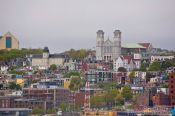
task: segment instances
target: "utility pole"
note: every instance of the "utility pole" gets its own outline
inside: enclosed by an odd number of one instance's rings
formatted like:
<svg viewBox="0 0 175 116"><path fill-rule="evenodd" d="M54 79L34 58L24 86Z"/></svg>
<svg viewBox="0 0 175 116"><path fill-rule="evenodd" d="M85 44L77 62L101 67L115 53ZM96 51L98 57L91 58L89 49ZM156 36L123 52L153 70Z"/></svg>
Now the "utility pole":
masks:
<svg viewBox="0 0 175 116"><path fill-rule="evenodd" d="M86 81L85 88L85 95L84 106L84 110L90 110L90 90L89 83L90 82Z"/></svg>

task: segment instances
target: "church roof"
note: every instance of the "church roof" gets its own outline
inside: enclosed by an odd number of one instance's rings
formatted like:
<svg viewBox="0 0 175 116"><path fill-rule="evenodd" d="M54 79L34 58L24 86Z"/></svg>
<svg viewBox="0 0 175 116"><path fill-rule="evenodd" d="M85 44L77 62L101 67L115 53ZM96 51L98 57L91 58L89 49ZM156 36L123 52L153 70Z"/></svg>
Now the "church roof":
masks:
<svg viewBox="0 0 175 116"><path fill-rule="evenodd" d="M148 48L151 44L152 43L137 43L143 46L144 47Z"/></svg>
<svg viewBox="0 0 175 116"><path fill-rule="evenodd" d="M126 43L122 45L122 48L147 48L137 43Z"/></svg>
<svg viewBox="0 0 175 116"><path fill-rule="evenodd" d="M105 44L111 44L112 43L109 38L108 36L108 38L105 42Z"/></svg>

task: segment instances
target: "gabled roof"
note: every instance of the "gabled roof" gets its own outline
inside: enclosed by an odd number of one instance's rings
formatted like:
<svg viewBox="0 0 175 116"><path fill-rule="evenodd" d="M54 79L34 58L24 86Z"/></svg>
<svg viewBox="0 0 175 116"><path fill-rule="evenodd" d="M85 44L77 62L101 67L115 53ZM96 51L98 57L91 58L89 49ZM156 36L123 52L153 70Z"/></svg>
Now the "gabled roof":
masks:
<svg viewBox="0 0 175 116"><path fill-rule="evenodd" d="M144 47L148 48L151 44L152 43L137 43Z"/></svg>
<svg viewBox="0 0 175 116"><path fill-rule="evenodd" d="M122 45L122 48L147 48L137 43L126 43Z"/></svg>
<svg viewBox="0 0 175 116"><path fill-rule="evenodd" d="M123 55L119 57L123 60L127 60L129 65L132 59L132 56L130 55Z"/></svg>

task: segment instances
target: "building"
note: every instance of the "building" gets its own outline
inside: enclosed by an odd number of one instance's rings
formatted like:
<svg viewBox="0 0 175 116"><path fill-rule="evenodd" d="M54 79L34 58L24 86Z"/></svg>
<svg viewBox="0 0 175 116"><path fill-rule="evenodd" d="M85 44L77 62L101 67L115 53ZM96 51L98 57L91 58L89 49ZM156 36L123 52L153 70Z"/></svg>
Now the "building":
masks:
<svg viewBox="0 0 175 116"><path fill-rule="evenodd" d="M96 60L100 60L111 61L119 57L121 53L121 31L119 30L115 30L114 33L113 41L109 40L109 37L105 42L104 38L104 34L103 30L99 30L97 31L96 46Z"/></svg>
<svg viewBox="0 0 175 116"><path fill-rule="evenodd" d="M170 103L171 106L175 106L175 74L173 71L169 76L169 85L168 83L169 87L169 91Z"/></svg>
<svg viewBox="0 0 175 116"><path fill-rule="evenodd" d="M63 64L65 61L66 56L62 54L50 54L49 51L48 47L45 47L43 51L43 54L41 54L33 55L32 60L32 66L37 67L40 69L47 69L50 65L54 64L59 65L63 65Z"/></svg>
<svg viewBox="0 0 175 116"><path fill-rule="evenodd" d="M141 53L146 52L146 47L143 46L137 43L126 43L122 45L122 54L131 54L131 55L135 53Z"/></svg>
<svg viewBox="0 0 175 116"><path fill-rule="evenodd" d="M117 59L113 61L113 67L115 71L117 71L119 67L123 67L128 71L130 71L134 69L135 67L135 65L132 59L132 56L130 55L123 55L117 58Z"/></svg>
<svg viewBox="0 0 175 116"><path fill-rule="evenodd" d="M113 71L112 74L112 81L114 81L118 83L119 84L125 84L126 82L126 73L124 72Z"/></svg>
<svg viewBox="0 0 175 116"><path fill-rule="evenodd" d="M153 63L155 61L165 61L167 59L171 60L175 57L173 56L151 56L151 63Z"/></svg>
<svg viewBox="0 0 175 116"><path fill-rule="evenodd" d="M169 105L169 96L163 93L164 92L160 92L154 95L156 96L153 96L153 101L154 105Z"/></svg>
<svg viewBox="0 0 175 116"><path fill-rule="evenodd" d="M27 116L31 114L32 114L32 109L24 108L0 108L0 116Z"/></svg>
<svg viewBox="0 0 175 116"><path fill-rule="evenodd" d="M60 88L23 88L23 98L28 99L33 99L42 100L46 102L46 104L49 103L48 106L45 106L46 108L51 107L49 108L54 108L58 107L61 103L69 104L71 100L70 97L71 93L68 89ZM40 105L44 104L41 102L42 103L37 103ZM24 104L26 103L24 102L23 102ZM30 106L31 105L27 106L30 107Z"/></svg>
<svg viewBox="0 0 175 116"><path fill-rule="evenodd" d="M21 98L17 96L0 96L0 109L3 108L14 108L14 100L17 98Z"/></svg>
<svg viewBox="0 0 175 116"><path fill-rule="evenodd" d="M19 49L19 43L18 39L9 32L6 33L2 36L0 36L0 50L3 49L11 50L12 49Z"/></svg>

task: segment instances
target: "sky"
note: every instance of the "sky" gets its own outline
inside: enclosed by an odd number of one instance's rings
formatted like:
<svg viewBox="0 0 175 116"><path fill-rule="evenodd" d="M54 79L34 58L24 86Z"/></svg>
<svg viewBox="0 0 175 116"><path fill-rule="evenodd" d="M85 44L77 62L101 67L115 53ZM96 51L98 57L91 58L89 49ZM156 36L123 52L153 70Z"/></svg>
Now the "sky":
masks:
<svg viewBox="0 0 175 116"><path fill-rule="evenodd" d="M5 32L9 31L19 40L21 48L43 48L44 46L48 46L51 52L58 53L72 48L77 49L83 48L88 49L93 49L96 44L96 33L99 29L105 31L105 38L109 37L111 39L113 38L113 34L114 30L119 29L122 33L122 43L129 43L148 42L152 43L154 47L163 48L171 50L175 50L175 0L0 0L0 33L2 36Z"/></svg>

